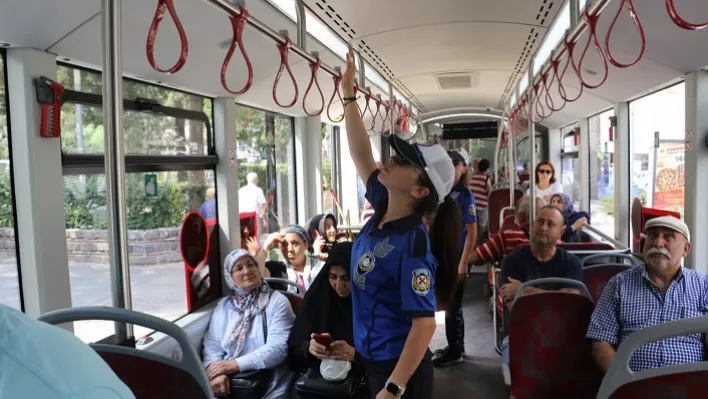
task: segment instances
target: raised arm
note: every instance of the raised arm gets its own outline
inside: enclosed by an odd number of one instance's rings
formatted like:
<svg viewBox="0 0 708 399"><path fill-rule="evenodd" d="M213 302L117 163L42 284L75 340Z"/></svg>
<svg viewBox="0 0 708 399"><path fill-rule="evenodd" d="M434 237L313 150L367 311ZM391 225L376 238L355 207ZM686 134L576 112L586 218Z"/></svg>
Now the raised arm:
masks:
<svg viewBox="0 0 708 399"><path fill-rule="evenodd" d="M347 57L347 67L342 79L341 86L344 99L345 122L348 144L351 157L362 180L366 183L371 173L377 169L373 155L370 141L356 102L358 101L350 99L356 97L354 89L357 73L357 69L355 63L354 51L350 42Z"/></svg>

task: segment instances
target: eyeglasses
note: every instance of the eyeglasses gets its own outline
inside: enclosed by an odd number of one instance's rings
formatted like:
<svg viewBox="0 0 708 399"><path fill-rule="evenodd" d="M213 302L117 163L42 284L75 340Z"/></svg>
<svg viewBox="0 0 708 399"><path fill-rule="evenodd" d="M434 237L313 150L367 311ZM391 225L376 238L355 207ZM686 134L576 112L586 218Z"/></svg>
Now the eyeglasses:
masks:
<svg viewBox="0 0 708 399"><path fill-rule="evenodd" d="M544 169L540 169L539 168L538 173L547 174L553 174L553 171L552 170Z"/></svg>

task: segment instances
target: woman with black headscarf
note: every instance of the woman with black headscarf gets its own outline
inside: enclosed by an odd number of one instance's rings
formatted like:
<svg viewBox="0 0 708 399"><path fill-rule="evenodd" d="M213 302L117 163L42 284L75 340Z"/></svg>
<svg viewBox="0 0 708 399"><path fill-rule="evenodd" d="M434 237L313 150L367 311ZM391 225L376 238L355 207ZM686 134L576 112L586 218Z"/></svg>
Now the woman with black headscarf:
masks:
<svg viewBox="0 0 708 399"><path fill-rule="evenodd" d="M288 364L292 371L305 374L306 379L310 379L309 383L327 388L337 389L336 384L328 388L319 373L321 363L324 359L349 361L352 365L347 381L352 382L358 375L357 387L363 376L363 369L356 364L353 336L352 309L349 270L352 248L352 242L342 242L334 245L329 254L327 261L307 292L298 313L288 341ZM322 336L328 336L329 346L322 345L315 338L321 339ZM358 390L366 395L367 389ZM302 379L295 385L301 385ZM312 383L315 379L320 381Z"/></svg>
<svg viewBox="0 0 708 399"><path fill-rule="evenodd" d="M337 220L333 214L326 213L316 215L307 222L306 227L311 239L310 245L313 249L313 253L318 259L323 261L327 259L328 254L336 242L337 238Z"/></svg>

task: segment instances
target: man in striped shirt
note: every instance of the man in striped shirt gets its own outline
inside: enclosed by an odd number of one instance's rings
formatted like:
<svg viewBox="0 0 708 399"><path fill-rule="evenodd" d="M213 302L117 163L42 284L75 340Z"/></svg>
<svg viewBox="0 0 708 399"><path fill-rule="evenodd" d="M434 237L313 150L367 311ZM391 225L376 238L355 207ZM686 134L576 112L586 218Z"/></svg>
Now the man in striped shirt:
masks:
<svg viewBox="0 0 708 399"><path fill-rule="evenodd" d="M487 159L483 159L476 164L475 173L470 178L469 183L469 187L475 197L476 210L478 223L478 227L480 230L478 237L482 236L481 232L487 228L489 215L488 214L488 195L491 191L491 180L487 173L490 165L489 161Z"/></svg>
<svg viewBox="0 0 708 399"><path fill-rule="evenodd" d="M515 218L515 222L518 227L510 230L503 230L475 249L469 259L469 263L475 265L479 265L487 263L500 262L504 256L510 253L518 247L529 243L529 230L530 202L528 196L524 196L516 203ZM547 204L541 197L536 197L536 208L537 212Z"/></svg>

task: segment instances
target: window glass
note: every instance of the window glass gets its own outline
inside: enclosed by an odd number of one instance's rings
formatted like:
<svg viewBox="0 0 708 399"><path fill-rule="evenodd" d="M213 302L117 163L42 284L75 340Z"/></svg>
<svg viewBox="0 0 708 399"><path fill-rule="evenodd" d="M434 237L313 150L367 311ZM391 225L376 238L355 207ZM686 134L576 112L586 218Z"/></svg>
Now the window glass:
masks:
<svg viewBox="0 0 708 399"><path fill-rule="evenodd" d="M590 180L591 222L592 226L610 237L615 237L614 213L615 209L614 194L615 190L614 181L614 141L610 141L610 129L611 123L610 118L614 116L614 108L589 118L589 130Z"/></svg>
<svg viewBox="0 0 708 399"><path fill-rule="evenodd" d="M563 37L570 24L570 14L569 3L565 2L556 19L551 26L546 35L541 46L535 56L533 69L534 75L537 74L540 69L550 56L552 52Z"/></svg>
<svg viewBox="0 0 708 399"><path fill-rule="evenodd" d="M10 163L10 147L6 98L5 73L5 62L4 53L0 51L0 288L0 303L16 308L21 310L21 301L16 247L15 220L13 209L13 205Z"/></svg>
<svg viewBox="0 0 708 399"><path fill-rule="evenodd" d="M683 218L684 206L685 107L685 84L681 83L633 101L629 104L630 114L630 134L632 169L632 197L639 197L646 206L679 212Z"/></svg>
<svg viewBox="0 0 708 399"><path fill-rule="evenodd" d="M332 130L332 125L322 123L321 133L322 141L322 167L321 171L322 179L322 212L332 213L335 209L334 198L330 192L331 189L334 189L336 194L336 186L337 176L335 176L337 166L333 165L335 139Z"/></svg>
<svg viewBox="0 0 708 399"><path fill-rule="evenodd" d="M202 171L142 173L126 174L126 191L132 309L168 320L175 320L188 312L184 268L179 245L180 226L186 214L191 211L199 211L206 198L207 188L215 186L214 171ZM103 174L87 175L68 175L64 177L64 187L66 234L72 298L72 306L112 306L111 295L106 204L106 182ZM75 334L86 342L93 342L114 334L113 322L91 321L75 323ZM135 325L135 336L139 338L151 330ZM156 193L151 193L145 182L153 180L157 183Z"/></svg>
<svg viewBox="0 0 708 399"><path fill-rule="evenodd" d="M147 165L134 160L126 164L126 168L140 168L141 172L127 173L125 178L128 234L128 263L130 273L132 309L172 321L187 313L189 309L185 269L179 244L181 225L187 213L195 211L212 220L216 219L215 202L215 180L213 163L194 170L183 170L183 161L190 155L208 155L211 138L207 133L210 116L205 116L204 111L211 113L211 100L192 94L167 89L138 82L123 80L126 98L149 98L161 106L193 110L183 118L126 110L124 120L126 153L156 156ZM112 305L112 288L110 279L106 182L103 174L90 171L89 165L76 164L80 153L103 155L103 111L101 105L84 105L68 102L62 108L62 144L65 159L72 159L71 168L64 171L64 201L67 250L69 258L70 283L73 306ZM100 73L59 66L59 76L64 84L89 94L100 92ZM114 323L97 321L73 323L76 335L86 342L93 342L114 334ZM195 288L191 296L191 308L196 309L212 298L221 281L220 275L210 275L210 285L214 288L202 297ZM135 325L134 333L139 338L151 331ZM218 241L210 247L218 253ZM159 158L166 155L179 156L184 158L167 157Z"/></svg>
<svg viewBox="0 0 708 399"><path fill-rule="evenodd" d="M516 150L515 152L516 168L518 172L531 170L535 170L535 166L529 166L530 162L530 154L528 137L516 138ZM535 144L535 156L536 162L542 161L542 153L541 148L545 147L545 141L543 137L539 135L536 135ZM557 167L555 164L554 166L557 171Z"/></svg>
<svg viewBox="0 0 708 399"><path fill-rule="evenodd" d="M562 145L561 156L560 180L563 187L563 192L572 199L576 210L580 210L580 188L578 183L580 182L579 175L578 144L575 138L575 134L574 130L578 125L572 125L561 128Z"/></svg>
<svg viewBox="0 0 708 399"><path fill-rule="evenodd" d="M147 155L205 155L209 153L208 144L210 133L205 122L188 118L177 118L136 111L126 111L123 121L125 153ZM104 153L103 107L69 103L62 107L62 149L64 153L89 153L100 154ZM195 95L168 89L135 81L124 80L124 95L126 99L147 99L158 102L159 105L206 113L201 116L207 118L211 113L211 100ZM67 88L85 93L101 95L101 77L99 73L59 65L58 80Z"/></svg>
<svg viewBox="0 0 708 399"><path fill-rule="evenodd" d="M257 187L263 192L265 200L264 208L265 214L261 214L261 208L252 210L259 201L259 191L246 189L240 192L245 194L239 196L239 211L256 211L261 215L260 238L262 242L268 232L274 232L295 223L295 170L293 138L294 134L292 118L280 116L247 106L236 105L237 155L239 161L239 187L243 188L248 184L247 177L249 173L255 173L258 177Z"/></svg>
<svg viewBox="0 0 708 399"><path fill-rule="evenodd" d="M467 150L470 160L479 159L479 160L486 159L490 162L490 170L493 170L494 158L494 153L496 149L496 138L485 138L483 139L468 139L463 142L463 148Z"/></svg>

